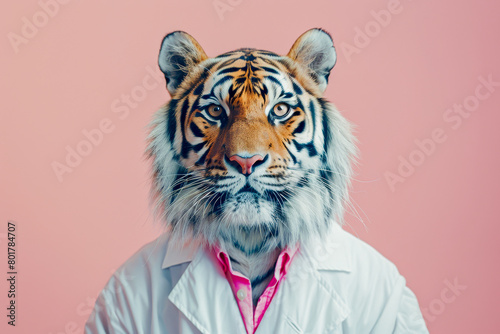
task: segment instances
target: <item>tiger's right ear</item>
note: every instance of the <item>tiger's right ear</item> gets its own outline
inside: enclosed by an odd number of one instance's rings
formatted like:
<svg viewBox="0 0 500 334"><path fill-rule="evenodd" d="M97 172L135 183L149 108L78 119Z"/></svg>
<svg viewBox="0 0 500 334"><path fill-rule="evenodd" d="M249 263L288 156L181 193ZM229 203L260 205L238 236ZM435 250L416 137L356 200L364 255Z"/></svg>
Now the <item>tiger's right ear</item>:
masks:
<svg viewBox="0 0 500 334"><path fill-rule="evenodd" d="M190 35L182 31L175 31L165 36L162 42L160 49L158 62L161 70L165 76L167 85L167 89L172 96L187 75L195 65L208 58L204 51L197 41Z"/></svg>

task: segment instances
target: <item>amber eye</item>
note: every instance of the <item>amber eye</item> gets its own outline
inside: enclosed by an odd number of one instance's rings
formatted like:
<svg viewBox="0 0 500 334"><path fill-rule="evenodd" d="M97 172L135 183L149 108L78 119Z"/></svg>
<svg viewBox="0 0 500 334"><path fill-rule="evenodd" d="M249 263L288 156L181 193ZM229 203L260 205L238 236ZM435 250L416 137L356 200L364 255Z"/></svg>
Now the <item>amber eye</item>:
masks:
<svg viewBox="0 0 500 334"><path fill-rule="evenodd" d="M273 111L274 115L279 118L286 116L289 112L290 111L290 107L288 104L284 103L278 103L278 104L274 106Z"/></svg>
<svg viewBox="0 0 500 334"><path fill-rule="evenodd" d="M214 118L218 118L221 116L223 109L222 107L218 105L213 104L208 107L208 112L210 116Z"/></svg>

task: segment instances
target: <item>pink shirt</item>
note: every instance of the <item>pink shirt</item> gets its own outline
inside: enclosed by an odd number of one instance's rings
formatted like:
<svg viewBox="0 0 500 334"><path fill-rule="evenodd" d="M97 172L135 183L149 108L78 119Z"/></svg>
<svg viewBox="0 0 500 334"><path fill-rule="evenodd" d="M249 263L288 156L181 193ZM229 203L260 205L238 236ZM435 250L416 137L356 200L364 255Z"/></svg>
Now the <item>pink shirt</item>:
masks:
<svg viewBox="0 0 500 334"><path fill-rule="evenodd" d="M280 282L286 274L292 259L299 247L292 248L287 248L281 252L277 260L273 277L259 299L254 314L253 310L252 293L251 283L249 279L237 271L233 271L228 255L220 249L214 249L214 250L233 292L239 308L246 330L248 334L253 334L256 330L277 290Z"/></svg>

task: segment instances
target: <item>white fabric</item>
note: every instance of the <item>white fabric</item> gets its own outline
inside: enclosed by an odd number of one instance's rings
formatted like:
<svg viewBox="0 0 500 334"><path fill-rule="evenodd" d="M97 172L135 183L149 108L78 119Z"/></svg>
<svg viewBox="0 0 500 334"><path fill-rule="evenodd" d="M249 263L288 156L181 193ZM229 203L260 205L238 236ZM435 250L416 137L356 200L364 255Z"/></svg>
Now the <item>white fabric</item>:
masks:
<svg viewBox="0 0 500 334"><path fill-rule="evenodd" d="M300 333L365 334L413 334L428 333L415 296L406 284L394 265L371 247L334 224L327 243L315 241L302 245L292 262L288 271L255 334L267 333L280 334ZM146 245L121 266L112 276L100 294L85 327L85 334L166 334L183 333L226 334L245 333L243 322L231 289L213 254L196 245L176 246L165 235Z"/></svg>

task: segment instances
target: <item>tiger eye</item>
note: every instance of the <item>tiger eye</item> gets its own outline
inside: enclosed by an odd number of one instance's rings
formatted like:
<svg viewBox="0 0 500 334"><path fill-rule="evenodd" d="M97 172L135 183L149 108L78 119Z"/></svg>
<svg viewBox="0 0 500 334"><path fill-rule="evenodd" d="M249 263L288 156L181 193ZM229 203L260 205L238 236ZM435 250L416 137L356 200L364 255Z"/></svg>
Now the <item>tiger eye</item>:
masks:
<svg viewBox="0 0 500 334"><path fill-rule="evenodd" d="M217 118L221 116L222 112L222 107L218 105L213 104L208 107L208 112L212 117Z"/></svg>
<svg viewBox="0 0 500 334"><path fill-rule="evenodd" d="M290 108L288 104L284 103L280 103L276 105L275 105L273 109L273 113L278 117L283 117L288 114L288 113L290 110Z"/></svg>

